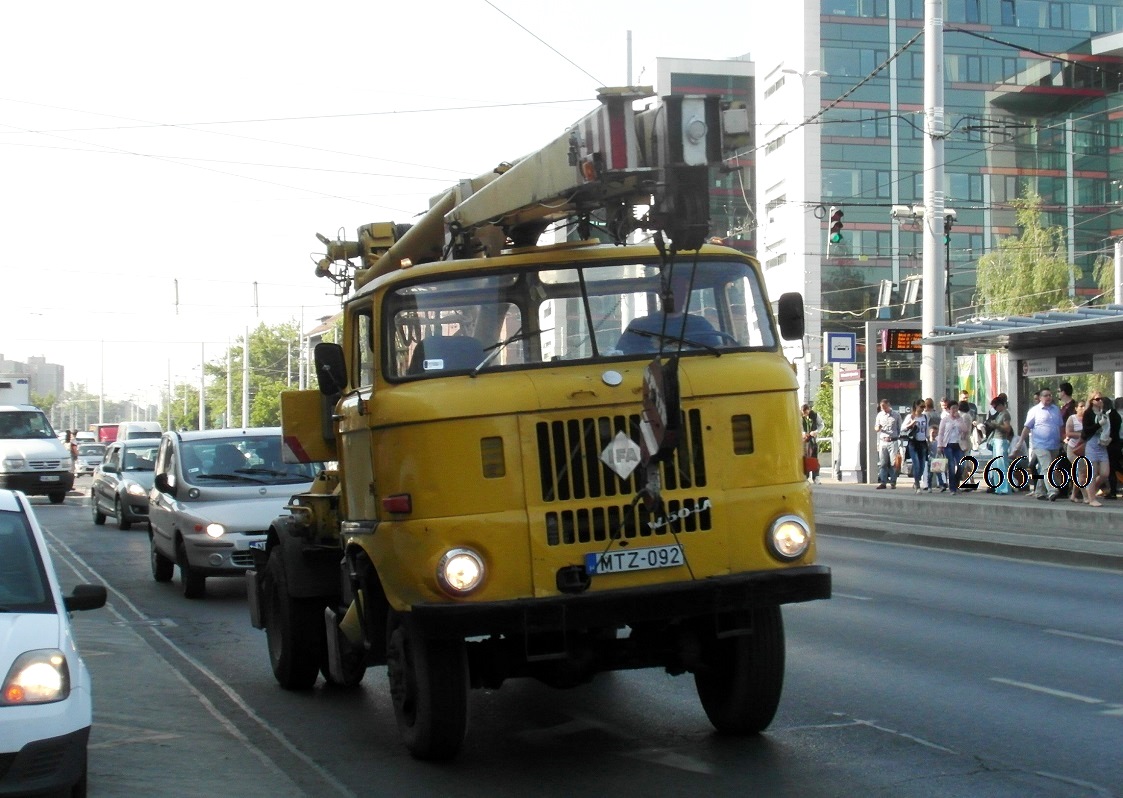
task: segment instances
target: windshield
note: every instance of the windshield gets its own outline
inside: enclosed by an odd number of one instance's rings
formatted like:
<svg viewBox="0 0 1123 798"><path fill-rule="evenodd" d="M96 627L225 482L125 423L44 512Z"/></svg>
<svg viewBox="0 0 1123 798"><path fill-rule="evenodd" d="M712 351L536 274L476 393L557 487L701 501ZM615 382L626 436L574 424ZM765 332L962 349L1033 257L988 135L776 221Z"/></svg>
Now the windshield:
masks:
<svg viewBox="0 0 1123 798"><path fill-rule="evenodd" d="M0 438L9 439L32 439L55 438L56 434L50 425L45 415L40 411L15 411L0 413Z"/></svg>
<svg viewBox="0 0 1123 798"><path fill-rule="evenodd" d="M83 444L78 446L78 452L79 456L104 456L105 450L105 446L101 444Z"/></svg>
<svg viewBox="0 0 1123 798"><path fill-rule="evenodd" d="M650 358L654 353L716 355L726 351L776 348L776 339L764 292L753 268L740 260L710 260L662 265L658 261L551 268L525 268L473 278L453 277L400 287L385 297L390 347L386 372L390 378L407 379L454 373L474 374L494 369L530 368L549 363L641 357Z"/></svg>
<svg viewBox="0 0 1123 798"><path fill-rule="evenodd" d="M215 438L182 442L181 456L185 477L191 482L211 485L222 482L251 482L261 484L293 484L310 481L315 477L314 465L305 463L297 464L283 463L281 457L281 440L279 436L240 436L228 438Z"/></svg>

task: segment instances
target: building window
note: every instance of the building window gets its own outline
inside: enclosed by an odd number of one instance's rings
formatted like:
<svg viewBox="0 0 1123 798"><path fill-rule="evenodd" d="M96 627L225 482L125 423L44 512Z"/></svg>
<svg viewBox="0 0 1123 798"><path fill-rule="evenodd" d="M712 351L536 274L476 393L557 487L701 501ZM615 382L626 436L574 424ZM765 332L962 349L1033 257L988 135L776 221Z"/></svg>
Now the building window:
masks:
<svg viewBox="0 0 1123 798"><path fill-rule="evenodd" d="M1014 0L1001 0L1001 24L1007 26L1017 26L1017 19Z"/></svg>
<svg viewBox="0 0 1123 798"><path fill-rule="evenodd" d="M950 22L980 23L980 11L979 0L945 0L945 8L946 20Z"/></svg>
<svg viewBox="0 0 1123 798"><path fill-rule="evenodd" d="M1070 25L1070 29L1075 31L1094 32L1097 30L1096 18L1097 18L1096 9L1095 5L1084 3L1071 3L1069 7Z"/></svg>
<svg viewBox="0 0 1123 798"><path fill-rule="evenodd" d="M1049 9L1050 23L1050 27L1056 29L1064 29L1063 16L1063 4L1056 2L1050 4Z"/></svg>

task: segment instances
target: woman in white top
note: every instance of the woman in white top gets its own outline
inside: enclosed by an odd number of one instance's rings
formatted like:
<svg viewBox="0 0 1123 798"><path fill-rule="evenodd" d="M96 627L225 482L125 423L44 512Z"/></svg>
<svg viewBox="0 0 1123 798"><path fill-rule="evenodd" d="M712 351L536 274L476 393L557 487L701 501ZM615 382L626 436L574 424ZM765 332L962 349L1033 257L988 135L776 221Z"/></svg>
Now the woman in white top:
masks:
<svg viewBox="0 0 1123 798"><path fill-rule="evenodd" d="M1075 412L1067 419L1065 427L1065 437L1066 453L1071 465L1070 472L1073 482L1069 500L1077 504L1082 503L1082 489L1079 485L1085 478L1085 469L1076 462L1083 454L1083 446L1081 440L1081 434L1083 426L1083 417L1086 407L1085 402L1082 400L1077 403Z"/></svg>
<svg viewBox="0 0 1123 798"><path fill-rule="evenodd" d="M948 414L941 421L937 436L937 445L947 458L948 462L947 473L951 494L957 496L959 484L959 467L963 452L961 442L967 442L971 429L971 420L968 414L969 406L966 402L958 403L948 402Z"/></svg>

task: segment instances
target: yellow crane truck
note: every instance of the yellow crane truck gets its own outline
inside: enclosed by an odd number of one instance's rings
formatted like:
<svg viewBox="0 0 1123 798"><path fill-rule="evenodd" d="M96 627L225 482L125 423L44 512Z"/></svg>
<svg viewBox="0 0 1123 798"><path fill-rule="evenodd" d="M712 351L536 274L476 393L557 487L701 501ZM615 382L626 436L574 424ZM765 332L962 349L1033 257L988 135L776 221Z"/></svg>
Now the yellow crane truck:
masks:
<svg viewBox="0 0 1123 798"><path fill-rule="evenodd" d="M784 294L772 308L756 260L708 241L710 171L746 140L746 112L709 96L669 96L650 100L649 88L601 89L600 106L539 151L448 189L415 224L369 223L350 241L328 239L316 273L335 282L344 306L342 344L318 343L314 355L318 388L282 395L285 458L327 464L309 492L295 496L255 554L247 583L252 624L266 631L271 668L283 689L309 690L322 674L330 685L356 686L368 668L385 664L397 725L408 752L420 759L451 759L464 743L469 688L496 688L509 678L532 677L559 688L581 685L602 671L659 667L672 674L692 673L705 715L721 733L754 734L770 725L780 699L786 657L781 604L830 598L830 570L816 563L812 501L802 469L797 383L780 341L803 338L803 305L799 294Z"/></svg>

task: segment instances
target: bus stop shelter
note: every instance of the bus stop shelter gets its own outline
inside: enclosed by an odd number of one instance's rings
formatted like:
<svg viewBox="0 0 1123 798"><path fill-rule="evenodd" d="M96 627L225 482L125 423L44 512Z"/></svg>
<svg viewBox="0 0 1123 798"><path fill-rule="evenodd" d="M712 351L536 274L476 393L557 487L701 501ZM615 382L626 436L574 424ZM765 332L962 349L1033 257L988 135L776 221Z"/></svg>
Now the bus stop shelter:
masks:
<svg viewBox="0 0 1123 798"><path fill-rule="evenodd" d="M937 327L930 336L921 339L921 344L961 347L965 352L1006 351L1006 384L1017 389L1010 392L1010 411L1014 419L1021 419L1030 405L1027 389L1029 379L1072 374L1115 372L1115 399L1123 392L1121 377L1123 370L1123 305L1078 308L1040 312L1025 316L965 321L953 326Z"/></svg>

